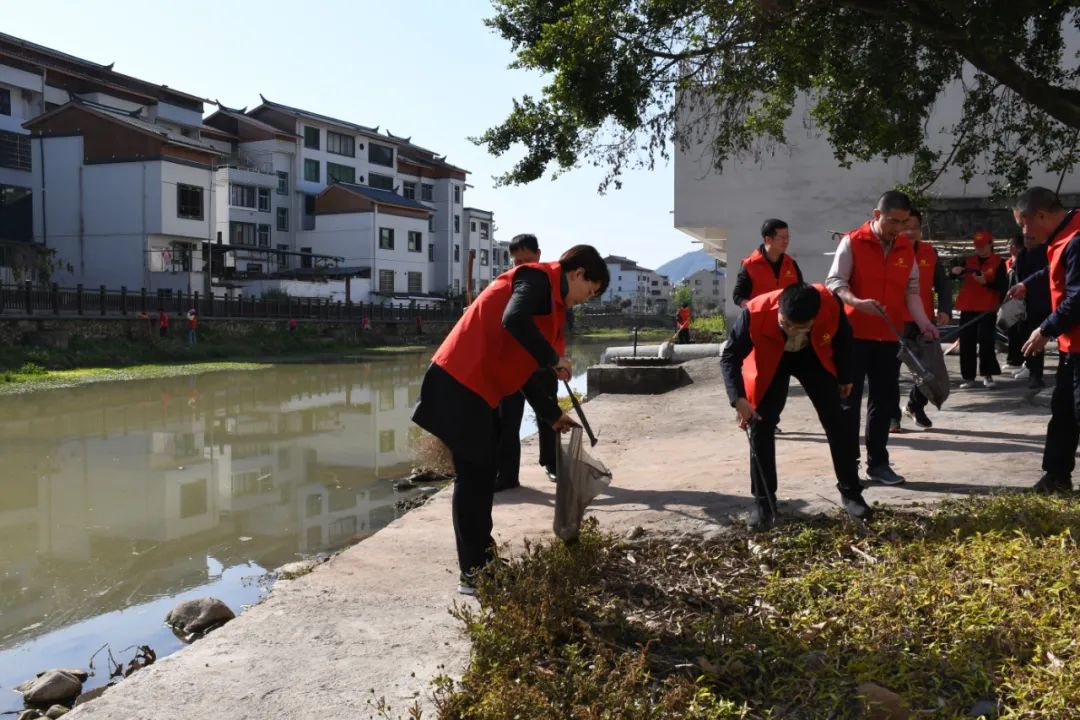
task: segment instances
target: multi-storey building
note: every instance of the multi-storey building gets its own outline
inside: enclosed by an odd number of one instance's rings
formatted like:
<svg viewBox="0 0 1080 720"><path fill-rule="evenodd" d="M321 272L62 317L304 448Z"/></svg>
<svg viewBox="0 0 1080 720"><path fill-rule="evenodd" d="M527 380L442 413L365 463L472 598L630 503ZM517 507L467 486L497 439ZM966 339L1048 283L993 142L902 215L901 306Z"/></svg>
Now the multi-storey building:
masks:
<svg viewBox="0 0 1080 720"><path fill-rule="evenodd" d="M600 300L605 303L624 303L629 300L628 309L634 312L665 312L670 299L671 287L669 279L653 270L639 266L635 261L621 256L610 255L604 258L611 279L608 287Z"/></svg>
<svg viewBox="0 0 1080 720"><path fill-rule="evenodd" d="M462 234L466 260L466 273L469 266L469 259L472 258L472 291L474 295L482 291L496 274L493 270L493 245L494 217L491 211L466 207L463 212Z"/></svg>
<svg viewBox="0 0 1080 720"><path fill-rule="evenodd" d="M513 261L510 255L509 249L510 241L493 241L492 252L492 278L496 277L513 266Z"/></svg>
<svg viewBox="0 0 1080 720"><path fill-rule="evenodd" d="M680 284L690 288L693 298L693 304L697 312L723 311L725 307L725 274L723 270L717 269L701 269L685 278Z"/></svg>

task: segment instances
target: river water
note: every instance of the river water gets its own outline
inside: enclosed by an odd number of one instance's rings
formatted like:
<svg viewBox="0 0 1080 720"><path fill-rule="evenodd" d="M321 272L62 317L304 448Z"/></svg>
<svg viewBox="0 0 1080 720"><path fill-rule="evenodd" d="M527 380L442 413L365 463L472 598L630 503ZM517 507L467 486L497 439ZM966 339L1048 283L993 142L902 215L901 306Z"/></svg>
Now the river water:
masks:
<svg viewBox="0 0 1080 720"><path fill-rule="evenodd" d="M107 383L0 398L0 714L21 708L21 697L10 689L42 670L55 667L85 667L99 648L87 690L108 682L108 650L119 661L130 660L135 645L150 645L161 658L182 646L162 622L176 600L210 595L221 599L238 613L269 590L268 572L290 561L334 551L361 539L399 516L392 480L410 472L418 430L409 420L430 353L415 353L360 364L292 365L254 371L208 373L200 376ZM574 389L584 393L584 368L597 361L606 343L573 345L568 352L575 365ZM535 422L527 411L522 436L535 432Z"/></svg>

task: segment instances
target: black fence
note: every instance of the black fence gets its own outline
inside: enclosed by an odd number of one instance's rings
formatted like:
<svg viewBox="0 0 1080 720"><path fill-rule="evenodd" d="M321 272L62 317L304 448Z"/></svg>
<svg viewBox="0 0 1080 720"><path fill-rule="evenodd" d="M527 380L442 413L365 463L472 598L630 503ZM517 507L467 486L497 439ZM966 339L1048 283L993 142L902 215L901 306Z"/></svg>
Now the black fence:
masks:
<svg viewBox="0 0 1080 720"><path fill-rule="evenodd" d="M156 316L162 310L171 315L183 315L193 308L203 318L302 319L331 321L376 322L456 321L462 311L460 304L447 301L428 307L418 306L416 302L354 303L314 297L258 297L252 296L216 297L200 296L199 292L186 293L180 290L111 289L105 287L89 288L80 285L73 288L64 288L54 285L40 288L28 283L22 285L0 284L0 316L62 317L66 318L137 317L141 314Z"/></svg>

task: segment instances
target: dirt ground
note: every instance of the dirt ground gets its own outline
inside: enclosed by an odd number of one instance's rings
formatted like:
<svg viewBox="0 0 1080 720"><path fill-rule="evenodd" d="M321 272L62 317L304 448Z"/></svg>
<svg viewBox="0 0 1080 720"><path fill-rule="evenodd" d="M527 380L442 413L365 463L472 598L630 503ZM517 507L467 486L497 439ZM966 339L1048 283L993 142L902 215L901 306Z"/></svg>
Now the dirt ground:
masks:
<svg viewBox="0 0 1080 720"><path fill-rule="evenodd" d="M384 697L397 718L416 700L431 718L430 680L440 672L458 676L467 662L468 646L448 609L455 602L473 602L456 594L456 569L448 490L303 578L278 583L268 599L209 637L133 676L68 717L104 719L378 717L374 703ZM600 396L586 403L585 410L601 441L592 452L614 471L610 493L597 499L591 511L604 529L621 532L637 526L654 533L719 532L749 510L748 449L723 390L716 358L686 364L694 384L662 396ZM909 482L898 487L871 486L864 492L868 502L901 505L932 502L950 495L1028 487L1037 481L1050 391L1028 392L1025 382L1004 376L996 389L956 390L942 411L929 410L935 428L920 432L905 418L906 431L889 439L893 465ZM795 388L784 413L777 441L780 515L836 512L837 493L824 437L808 400ZM526 538L550 538L555 487L532 461L537 455L533 440L523 450L522 488L496 495L495 523L497 540L517 547ZM956 358L948 359L955 376Z"/></svg>

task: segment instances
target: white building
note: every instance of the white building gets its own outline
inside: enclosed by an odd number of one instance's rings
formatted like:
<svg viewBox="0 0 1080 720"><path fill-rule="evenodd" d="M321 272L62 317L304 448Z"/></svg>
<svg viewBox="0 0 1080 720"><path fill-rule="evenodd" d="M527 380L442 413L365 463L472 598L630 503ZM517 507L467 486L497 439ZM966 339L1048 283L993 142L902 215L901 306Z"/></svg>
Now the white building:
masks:
<svg viewBox="0 0 1080 720"><path fill-rule="evenodd" d="M484 289L496 274L493 270L493 247L494 217L493 212L467 207L463 211L463 238L467 270L469 257L473 257L473 292L474 296Z"/></svg>
<svg viewBox="0 0 1080 720"><path fill-rule="evenodd" d="M784 130L789 143L760 159L728 163L721 174L711 168L711 153L705 144L677 150L675 163L674 226L702 242L706 250L733 267L760 244L760 226L765 219L776 216L790 223L791 241L787 252L798 261L807 282L824 282L837 242L834 232L844 233L866 222L880 194L910 179L911 159L854 163L850 168L840 168L826 139L820 131L807 125L806 102L800 99ZM990 190L985 177L976 177L966 184L955 169L944 173L928 191L933 200L923 215L932 239L968 237L978 227L988 227L999 238L1012 236L1016 229L1009 211L988 201ZM960 119L964 96L959 85L951 87L938 101L926 126L936 146L951 147L952 136L942 128L952 128ZM1080 174L1065 175L1059 191L1063 194L1080 193ZM1031 183L1056 188L1060 177L1035 172ZM1067 27L1068 44L1075 49L1078 33ZM730 298L733 283L729 283L724 296ZM728 313L735 309L734 303L727 303Z"/></svg>
<svg viewBox="0 0 1080 720"><path fill-rule="evenodd" d="M513 266L513 260L510 255L509 249L510 241L493 241L493 251L492 278L496 277Z"/></svg>
<svg viewBox="0 0 1080 720"><path fill-rule="evenodd" d="M699 314L704 312L723 311L726 305L725 300L726 292L724 271L717 269L700 269L686 278L679 284L690 288L693 298L693 307Z"/></svg>
<svg viewBox="0 0 1080 720"><path fill-rule="evenodd" d="M669 279L653 270L639 266L635 261L621 256L610 255L604 258L610 277L609 285L601 297L602 303L617 303L630 302L628 309L634 312L666 312L670 300L671 286Z"/></svg>

